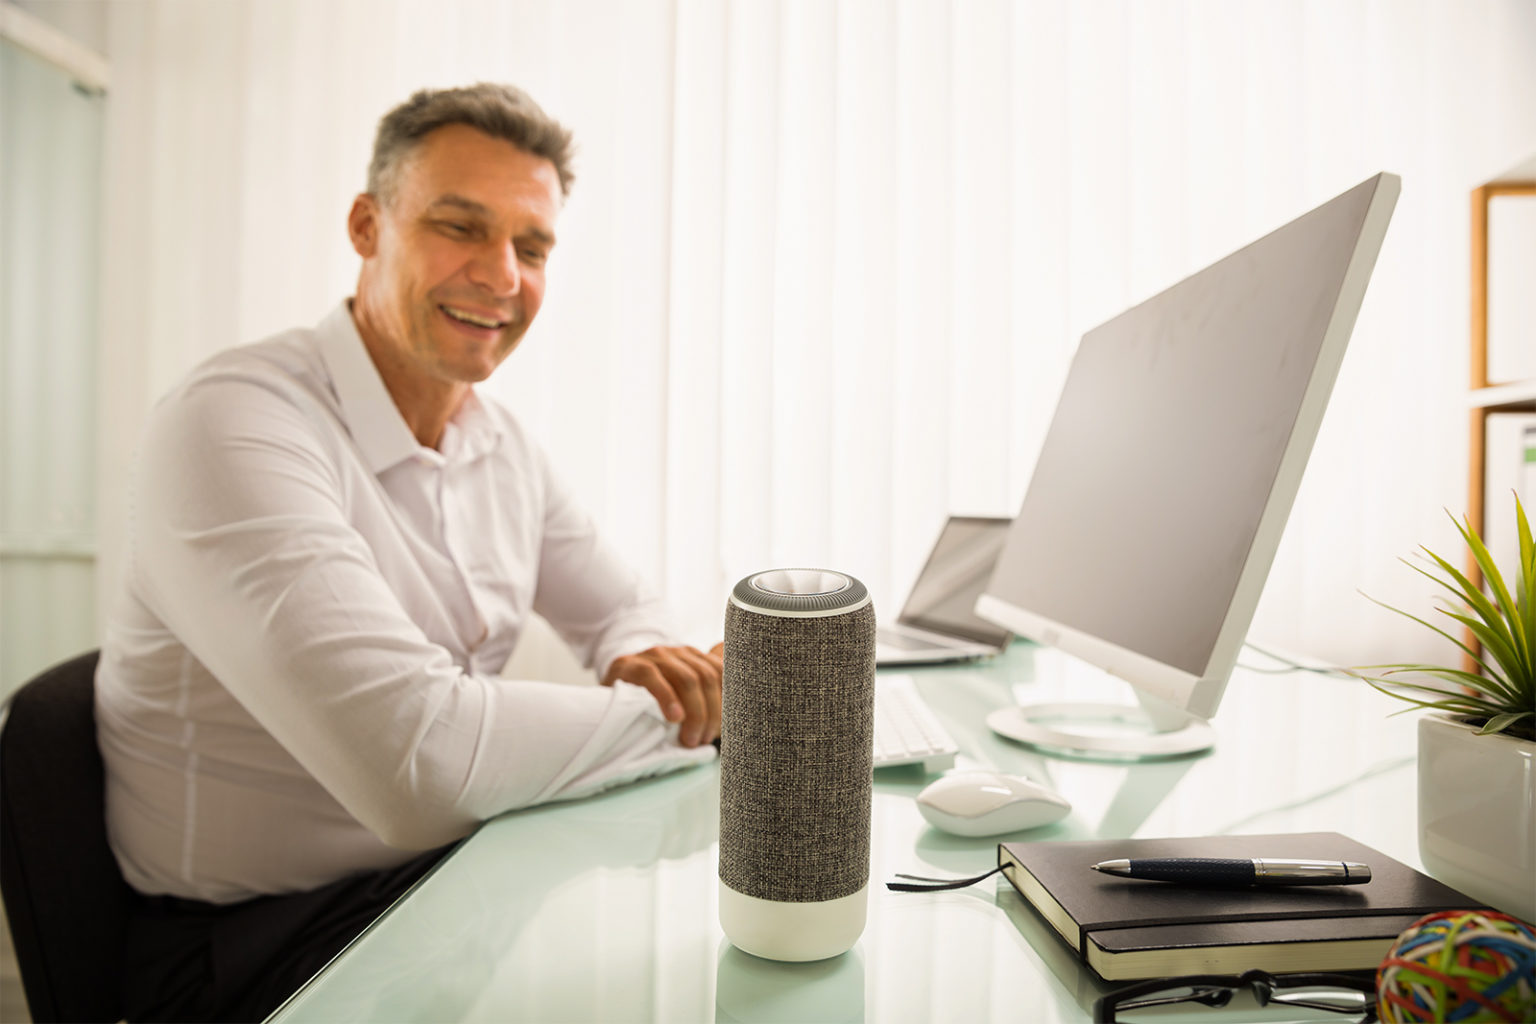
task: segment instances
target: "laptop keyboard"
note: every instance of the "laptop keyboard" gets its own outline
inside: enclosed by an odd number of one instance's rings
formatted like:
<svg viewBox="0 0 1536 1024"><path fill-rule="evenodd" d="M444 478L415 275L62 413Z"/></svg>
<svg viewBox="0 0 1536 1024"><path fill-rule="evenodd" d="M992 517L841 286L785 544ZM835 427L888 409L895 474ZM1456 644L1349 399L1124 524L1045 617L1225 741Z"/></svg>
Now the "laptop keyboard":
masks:
<svg viewBox="0 0 1536 1024"><path fill-rule="evenodd" d="M874 745L874 768L921 763L927 771L936 772L953 766L959 748L921 695L910 675L877 676L875 688Z"/></svg>
<svg viewBox="0 0 1536 1024"><path fill-rule="evenodd" d="M880 644L898 650L906 651L919 650L932 650L936 645L929 641L892 630L880 630L877 639Z"/></svg>

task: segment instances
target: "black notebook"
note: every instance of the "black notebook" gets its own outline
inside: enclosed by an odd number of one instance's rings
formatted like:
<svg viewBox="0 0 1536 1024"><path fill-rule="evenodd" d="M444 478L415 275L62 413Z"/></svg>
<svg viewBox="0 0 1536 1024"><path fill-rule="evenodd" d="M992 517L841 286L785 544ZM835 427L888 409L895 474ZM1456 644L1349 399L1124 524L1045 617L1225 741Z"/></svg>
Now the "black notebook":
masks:
<svg viewBox="0 0 1536 1024"><path fill-rule="evenodd" d="M998 855L1005 877L1098 975L1112 981L1206 973L1231 974L1255 968L1277 972L1374 970L1400 932L1426 913L1484 905L1420 872L1340 834L1326 833L1062 842L1050 841L999 844ZM1372 881L1360 885L1206 888L1124 878L1093 871L1089 865L1110 859L1151 857L1286 858L1340 860L1366 863L1372 870Z"/></svg>

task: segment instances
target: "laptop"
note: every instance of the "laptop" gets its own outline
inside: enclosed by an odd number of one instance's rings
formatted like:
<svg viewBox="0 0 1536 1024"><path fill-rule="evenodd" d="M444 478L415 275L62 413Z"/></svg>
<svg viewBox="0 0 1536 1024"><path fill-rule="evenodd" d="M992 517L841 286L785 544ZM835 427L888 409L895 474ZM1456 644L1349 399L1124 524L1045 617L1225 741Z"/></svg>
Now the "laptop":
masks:
<svg viewBox="0 0 1536 1024"><path fill-rule="evenodd" d="M877 632L876 666L931 664L985 657L999 653L1013 638L1009 631L977 616L973 607L991 576L1012 519L995 517L949 516L895 623L880 626Z"/></svg>

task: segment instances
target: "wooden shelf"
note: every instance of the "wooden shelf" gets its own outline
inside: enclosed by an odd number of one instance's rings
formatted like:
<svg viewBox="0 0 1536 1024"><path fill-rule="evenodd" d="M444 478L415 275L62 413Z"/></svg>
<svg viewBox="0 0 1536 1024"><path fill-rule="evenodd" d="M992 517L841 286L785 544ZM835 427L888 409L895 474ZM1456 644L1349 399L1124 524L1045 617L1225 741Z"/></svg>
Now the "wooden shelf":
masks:
<svg viewBox="0 0 1536 1024"><path fill-rule="evenodd" d="M1523 380L1474 388L1469 395L1470 407L1488 412L1536 412L1536 380Z"/></svg>
<svg viewBox="0 0 1536 1024"><path fill-rule="evenodd" d="M1488 380L1489 242L1490 200L1502 196L1536 197L1536 156L1517 169L1471 191L1471 287L1469 355L1469 465L1467 521L1479 535L1486 535L1484 506L1487 470L1486 433L1491 414L1536 412L1536 379L1493 382ZM1481 585L1482 573L1469 552L1465 572L1474 585ZM1476 639L1468 632L1464 641L1475 650ZM1466 668L1476 670L1469 657Z"/></svg>

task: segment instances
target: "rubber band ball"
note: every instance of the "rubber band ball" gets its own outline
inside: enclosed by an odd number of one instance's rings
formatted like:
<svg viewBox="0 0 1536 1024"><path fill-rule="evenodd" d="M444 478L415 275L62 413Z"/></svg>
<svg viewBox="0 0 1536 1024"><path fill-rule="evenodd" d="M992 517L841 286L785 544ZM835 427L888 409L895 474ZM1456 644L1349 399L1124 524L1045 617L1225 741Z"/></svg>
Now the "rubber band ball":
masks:
<svg viewBox="0 0 1536 1024"><path fill-rule="evenodd" d="M1410 1022L1536 1022L1536 929L1506 914L1486 911L1444 911L1423 917L1399 935L1377 971L1378 1017L1385 1024L1406 1024Z"/></svg>

